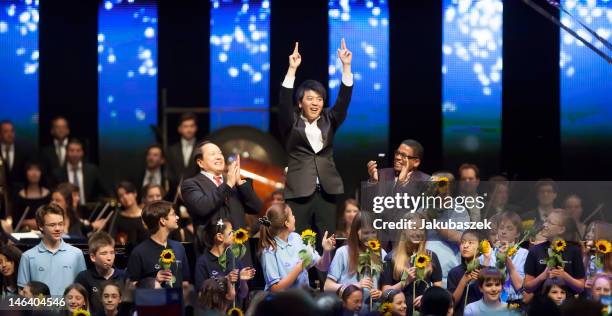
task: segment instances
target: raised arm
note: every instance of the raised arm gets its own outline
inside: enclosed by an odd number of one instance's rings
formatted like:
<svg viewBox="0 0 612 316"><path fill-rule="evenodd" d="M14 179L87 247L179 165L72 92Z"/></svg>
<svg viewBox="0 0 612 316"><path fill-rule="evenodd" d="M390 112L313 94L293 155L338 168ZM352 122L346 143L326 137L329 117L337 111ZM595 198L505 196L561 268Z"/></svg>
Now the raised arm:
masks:
<svg viewBox="0 0 612 316"><path fill-rule="evenodd" d="M281 131L285 131L290 128L293 123L292 120L292 115L294 110L293 105L293 90L295 79L297 69L301 63L301 56L298 50L299 44L297 41L295 44L294 50L290 56L289 54L289 66L285 77L282 83L282 86L280 90L279 103L279 126Z"/></svg>
<svg viewBox="0 0 612 316"><path fill-rule="evenodd" d="M343 122L346 117L352 94L353 80L353 76L351 72L352 53L346 46L344 38L341 41L341 47L337 51L338 56L342 63L342 82L338 96L334 105L331 111L335 122L336 128Z"/></svg>

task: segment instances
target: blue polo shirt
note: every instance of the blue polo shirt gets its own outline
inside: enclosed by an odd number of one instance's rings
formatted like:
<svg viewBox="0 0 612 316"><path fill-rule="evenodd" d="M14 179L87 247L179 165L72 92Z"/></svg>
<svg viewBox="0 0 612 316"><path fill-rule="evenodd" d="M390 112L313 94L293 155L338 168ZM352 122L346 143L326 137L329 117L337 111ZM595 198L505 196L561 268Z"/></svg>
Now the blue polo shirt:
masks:
<svg viewBox="0 0 612 316"><path fill-rule="evenodd" d="M270 290L270 287L287 277L297 264L301 260L299 256L299 251L307 248L299 234L294 232L289 234L287 242L275 236L276 250L270 248L262 250L261 261L262 267L266 284L265 289L266 291ZM291 287L296 287L309 284L308 274L307 270L316 264L320 260L320 256L313 248L312 253L312 260L311 264L303 269L294 283Z"/></svg>
<svg viewBox="0 0 612 316"><path fill-rule="evenodd" d="M37 281L45 283L49 287L51 295L63 295L65 288L74 282L77 275L82 271L86 270L86 265L84 256L81 250L67 243L62 239L58 250L53 254L42 241L36 246L23 253L19 266L17 283L19 287L23 287L31 281Z"/></svg>

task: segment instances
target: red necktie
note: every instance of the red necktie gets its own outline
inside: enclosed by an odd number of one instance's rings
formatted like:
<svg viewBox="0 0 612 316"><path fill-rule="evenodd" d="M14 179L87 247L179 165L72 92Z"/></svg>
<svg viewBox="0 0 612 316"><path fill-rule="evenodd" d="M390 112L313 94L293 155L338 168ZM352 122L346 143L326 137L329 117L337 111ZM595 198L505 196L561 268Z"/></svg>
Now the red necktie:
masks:
<svg viewBox="0 0 612 316"><path fill-rule="evenodd" d="M214 179L217 186L219 186L223 183L222 178L221 176L214 176Z"/></svg>

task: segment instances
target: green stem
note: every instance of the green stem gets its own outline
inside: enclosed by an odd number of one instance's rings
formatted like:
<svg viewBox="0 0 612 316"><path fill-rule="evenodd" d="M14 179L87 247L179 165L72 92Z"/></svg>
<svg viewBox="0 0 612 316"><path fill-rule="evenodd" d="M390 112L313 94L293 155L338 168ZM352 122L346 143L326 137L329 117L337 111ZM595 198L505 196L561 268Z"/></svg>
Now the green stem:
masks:
<svg viewBox="0 0 612 316"><path fill-rule="evenodd" d="M469 281L466 287L466 295L464 301L464 311L467 305L468 296L469 292L469 288L470 284L472 281Z"/></svg>

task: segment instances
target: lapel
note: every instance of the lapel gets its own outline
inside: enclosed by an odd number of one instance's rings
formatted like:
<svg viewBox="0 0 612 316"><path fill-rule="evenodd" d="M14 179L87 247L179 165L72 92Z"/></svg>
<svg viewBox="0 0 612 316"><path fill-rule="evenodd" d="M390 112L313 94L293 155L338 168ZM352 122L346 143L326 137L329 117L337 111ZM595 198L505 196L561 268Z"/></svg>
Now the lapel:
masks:
<svg viewBox="0 0 612 316"><path fill-rule="evenodd" d="M306 135L305 130L306 125L304 121L301 117L299 110L295 115L297 116L296 121L296 130L301 137L305 144L307 144L307 148L311 151L314 152Z"/></svg>

